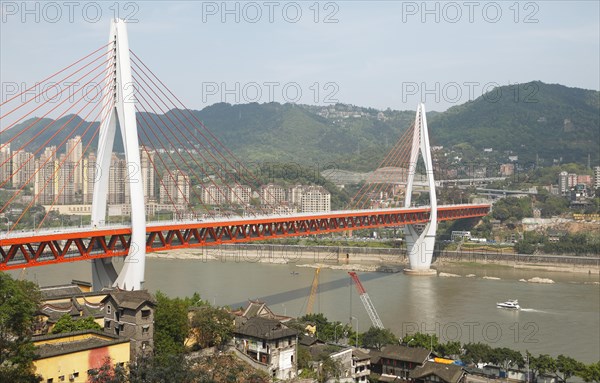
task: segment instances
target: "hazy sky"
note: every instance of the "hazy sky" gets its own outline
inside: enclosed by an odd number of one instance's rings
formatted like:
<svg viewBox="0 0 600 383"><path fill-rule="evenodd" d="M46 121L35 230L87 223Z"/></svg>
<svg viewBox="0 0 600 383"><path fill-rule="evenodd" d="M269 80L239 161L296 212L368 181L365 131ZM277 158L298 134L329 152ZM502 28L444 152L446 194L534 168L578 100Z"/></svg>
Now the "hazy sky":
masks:
<svg viewBox="0 0 600 383"><path fill-rule="evenodd" d="M477 96L495 85L506 85L537 80L596 90L600 89L600 1L481 2L477 1L440 2L380 1L282 2L202 2L198 1L168 2L40 2L2 1L0 74L2 85L2 100L6 99L6 85L14 82L32 84L107 43L110 19L114 16L131 18L128 28L131 48L190 108L199 109L219 101L240 102L296 101L311 104L325 104L337 101L376 108L413 109L420 100L426 102L428 110L443 110Z"/></svg>

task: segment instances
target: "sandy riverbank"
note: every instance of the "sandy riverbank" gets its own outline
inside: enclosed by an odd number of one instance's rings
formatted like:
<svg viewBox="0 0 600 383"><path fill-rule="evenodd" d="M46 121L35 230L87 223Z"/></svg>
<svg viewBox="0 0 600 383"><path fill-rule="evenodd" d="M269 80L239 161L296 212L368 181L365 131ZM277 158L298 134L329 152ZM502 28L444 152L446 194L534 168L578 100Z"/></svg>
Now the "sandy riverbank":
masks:
<svg viewBox="0 0 600 383"><path fill-rule="evenodd" d="M168 252L147 253L148 258L188 260L207 262L208 261L226 261L276 264L294 264L299 267L319 267L343 270L372 272L383 266L392 265L399 268L407 267L406 257L376 254L346 253L339 253L335 247L328 251L303 251L299 249L295 251L278 251L270 249L233 249L225 247L216 248L185 249ZM447 266L453 267L468 266L476 269L481 267L507 269L539 271L543 277L545 272L582 273L592 275L600 275L600 268L594 265L554 264L548 263L521 263L505 260L481 260L467 261L438 257L432 267L438 269L443 269ZM443 277L450 276L439 274Z"/></svg>

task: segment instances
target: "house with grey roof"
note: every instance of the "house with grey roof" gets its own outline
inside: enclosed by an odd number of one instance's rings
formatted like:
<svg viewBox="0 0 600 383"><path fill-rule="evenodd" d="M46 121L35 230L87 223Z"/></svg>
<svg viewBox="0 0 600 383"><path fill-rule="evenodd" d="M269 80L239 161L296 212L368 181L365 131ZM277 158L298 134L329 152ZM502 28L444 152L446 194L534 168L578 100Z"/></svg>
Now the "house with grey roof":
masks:
<svg viewBox="0 0 600 383"><path fill-rule="evenodd" d="M393 378L398 378L402 380L410 380L410 372L419 367L423 366L430 356L430 351L424 348L418 347L409 347L401 345L390 345L385 347L379 352L371 352L371 370L376 373L381 375L380 381L395 381L393 380L384 380L388 377Z"/></svg>
<svg viewBox="0 0 600 383"><path fill-rule="evenodd" d="M410 380L416 383L462 383L465 381L466 373L462 366L451 364L447 364L431 362L427 361L422 367L418 367L411 371L409 375Z"/></svg>
<svg viewBox="0 0 600 383"><path fill-rule="evenodd" d="M154 318L154 309L156 304L152 295L146 290L129 291L121 290L112 290L102 301L104 308L104 332L131 339L131 361L141 355L152 352L153 348Z"/></svg>
<svg viewBox="0 0 600 383"><path fill-rule="evenodd" d="M267 372L271 376L276 379L290 379L296 377L297 363L296 349L298 334L297 330L289 328L278 320L255 316L249 318L243 317L236 317L233 342L238 355L255 367Z"/></svg>

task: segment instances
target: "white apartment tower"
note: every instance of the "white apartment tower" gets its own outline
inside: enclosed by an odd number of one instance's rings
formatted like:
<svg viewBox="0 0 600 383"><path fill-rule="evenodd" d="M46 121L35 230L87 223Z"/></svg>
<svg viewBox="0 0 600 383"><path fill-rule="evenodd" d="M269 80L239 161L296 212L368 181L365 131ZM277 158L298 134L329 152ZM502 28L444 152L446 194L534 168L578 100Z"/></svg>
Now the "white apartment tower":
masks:
<svg viewBox="0 0 600 383"><path fill-rule="evenodd" d="M261 204L264 205L276 206L286 201L286 190L282 187L278 185L272 184L267 184L269 185L262 186L260 192L260 196Z"/></svg>
<svg viewBox="0 0 600 383"><path fill-rule="evenodd" d="M146 201L151 201L155 200L155 180L154 157L155 153L153 151L149 151L144 148L143 147L140 154L141 166L141 172L144 194Z"/></svg>
<svg viewBox="0 0 600 383"><path fill-rule="evenodd" d="M8 178L11 178L11 168L12 162L10 159L11 150L10 152L10 143L4 144L0 147L0 184L5 184L5 187L9 185L11 180Z"/></svg>
<svg viewBox="0 0 600 383"><path fill-rule="evenodd" d="M29 152L23 150L19 150L14 153L12 160L12 186L19 188L24 185L31 182L35 167L35 162L33 154Z"/></svg>
<svg viewBox="0 0 600 383"><path fill-rule="evenodd" d="M66 159L64 167L68 168L72 175L73 189L75 193L80 193L83 188L83 168L82 164L83 160L83 149L80 135L67 140L66 147Z"/></svg>
<svg viewBox="0 0 600 383"><path fill-rule="evenodd" d="M56 149L55 145L50 147L46 147L39 159L35 161L35 168L37 171L35 175L34 188L34 195L38 196L37 204L52 204L56 203L55 199L57 186L56 180L57 178L55 175L58 164L56 160Z"/></svg>
<svg viewBox="0 0 600 383"><path fill-rule="evenodd" d="M188 175L181 171L177 170L167 177L163 178L160 190L160 202L164 204L188 205L190 193L190 180Z"/></svg>

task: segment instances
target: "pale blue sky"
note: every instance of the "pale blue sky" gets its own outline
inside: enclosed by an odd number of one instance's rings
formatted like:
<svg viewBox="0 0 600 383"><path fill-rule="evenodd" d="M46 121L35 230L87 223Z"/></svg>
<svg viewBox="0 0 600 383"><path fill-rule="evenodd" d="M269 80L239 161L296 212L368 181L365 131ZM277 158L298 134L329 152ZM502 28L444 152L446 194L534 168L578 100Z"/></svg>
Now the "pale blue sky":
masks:
<svg viewBox="0 0 600 383"><path fill-rule="evenodd" d="M3 84L16 81L30 84L69 64L107 42L110 19L117 9L122 18L134 11L135 22L129 25L130 46L161 79L191 108L199 109L222 100L234 103L236 95L240 101L270 102L269 89L274 89L274 101L296 100L295 89L302 90L301 103L322 104L335 101L378 108L413 109L420 100L425 101L429 110L442 110L468 100L470 90L477 98L486 84L507 85L535 80L597 90L600 86L600 1L471 2L429 2L371 1L299 2L227 2L226 7L235 11L225 15L222 2L135 2L77 3L73 7L72 21L64 2L56 2L62 15L46 3L27 3L31 13L24 12L21 2L2 1L0 76ZM223 83L232 93L224 93ZM263 93L259 98L255 92L258 88ZM323 22L330 15L333 23ZM424 13L423 4L432 12ZM314 18L319 7L318 23ZM303 13L296 18L297 8ZM283 94L285 84L289 93Z"/></svg>

